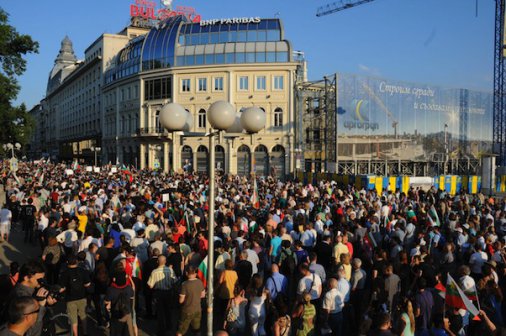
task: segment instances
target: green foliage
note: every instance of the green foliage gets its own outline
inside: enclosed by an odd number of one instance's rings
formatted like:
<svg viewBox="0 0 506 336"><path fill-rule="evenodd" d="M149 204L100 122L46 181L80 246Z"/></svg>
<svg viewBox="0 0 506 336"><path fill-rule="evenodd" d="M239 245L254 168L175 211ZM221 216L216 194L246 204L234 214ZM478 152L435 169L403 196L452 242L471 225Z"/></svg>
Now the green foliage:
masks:
<svg viewBox="0 0 506 336"><path fill-rule="evenodd" d="M2 130L0 133L0 144L18 142L25 145L29 140L34 127L34 120L28 113L24 104L18 107L12 106L12 103L16 98L19 91L19 86L16 77L22 75L26 69L26 61L23 57L29 53L38 53L39 44L28 35L19 34L13 26L9 25L8 19L8 15L0 6L0 112L0 125L2 125Z"/></svg>

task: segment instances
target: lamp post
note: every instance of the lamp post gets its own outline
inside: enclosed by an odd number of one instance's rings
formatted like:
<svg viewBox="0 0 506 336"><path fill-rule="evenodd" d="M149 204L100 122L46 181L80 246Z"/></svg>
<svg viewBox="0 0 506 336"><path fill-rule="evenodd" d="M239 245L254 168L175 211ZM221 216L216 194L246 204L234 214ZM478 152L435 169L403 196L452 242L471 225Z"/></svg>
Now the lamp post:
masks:
<svg viewBox="0 0 506 336"><path fill-rule="evenodd" d="M18 150L18 152L21 148L21 144L19 143L11 144L13 143L6 143L8 144L4 144L3 147L4 151L12 150L11 151L12 158L15 158L15 154L14 149Z"/></svg>
<svg viewBox="0 0 506 336"><path fill-rule="evenodd" d="M210 160L209 175L209 187L208 191L209 195L208 232L207 279L208 288L207 291L207 336L213 336L213 301L214 295L213 291L214 273L214 227L215 197L215 137L222 139L224 132L232 127L236 120L236 112L234 106L225 101L217 101L210 105L208 112L208 117L211 127L205 135L209 137L209 156ZM185 125L188 119L188 112L181 106L173 102L162 107L160 114L160 123L169 131L173 132L173 162L175 162L175 143L177 131L185 130ZM250 134L256 133L265 127L266 118L265 113L259 107L250 107L245 109L240 118L240 123L243 129Z"/></svg>
<svg viewBox="0 0 506 336"><path fill-rule="evenodd" d="M97 164L97 152L100 152L101 151L101 147L96 147L92 146L91 148L90 146L90 150L94 152L94 165L96 168Z"/></svg>

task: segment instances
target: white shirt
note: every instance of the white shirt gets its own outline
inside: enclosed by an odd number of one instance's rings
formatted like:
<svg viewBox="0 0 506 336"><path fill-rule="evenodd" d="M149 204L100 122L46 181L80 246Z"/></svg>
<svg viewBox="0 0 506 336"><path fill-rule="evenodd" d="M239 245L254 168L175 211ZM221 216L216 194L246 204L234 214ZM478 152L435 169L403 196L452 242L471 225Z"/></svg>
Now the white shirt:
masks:
<svg viewBox="0 0 506 336"><path fill-rule="evenodd" d="M40 219L38 223L38 230L42 231L46 229L48 225L49 221L49 219L42 214Z"/></svg>
<svg viewBox="0 0 506 336"><path fill-rule="evenodd" d="M484 263L488 260L488 257L486 253L482 251L477 251L471 255L469 262L471 270L473 273L480 274L482 273L482 267Z"/></svg>
<svg viewBox="0 0 506 336"><path fill-rule="evenodd" d="M258 272L258 264L260 261L256 252L251 249L246 249L248 250L244 250L248 253L248 257L247 259L252 265L253 274L259 273Z"/></svg>
<svg viewBox="0 0 506 336"><path fill-rule="evenodd" d="M12 213L10 210L6 208L2 208L0 211L0 225L4 225L12 223L11 222L12 217Z"/></svg>
<svg viewBox="0 0 506 336"><path fill-rule="evenodd" d="M99 240L91 236L88 236L81 241L79 248L79 252L83 251L87 251L91 243L94 243L98 246L96 247L100 247L101 245Z"/></svg>
<svg viewBox="0 0 506 336"><path fill-rule="evenodd" d="M304 291L309 291L309 292L311 296L311 300L315 300L319 298L321 294L321 291L322 283L321 279L317 274L311 273L304 277L300 280L298 285L297 292L300 296Z"/></svg>

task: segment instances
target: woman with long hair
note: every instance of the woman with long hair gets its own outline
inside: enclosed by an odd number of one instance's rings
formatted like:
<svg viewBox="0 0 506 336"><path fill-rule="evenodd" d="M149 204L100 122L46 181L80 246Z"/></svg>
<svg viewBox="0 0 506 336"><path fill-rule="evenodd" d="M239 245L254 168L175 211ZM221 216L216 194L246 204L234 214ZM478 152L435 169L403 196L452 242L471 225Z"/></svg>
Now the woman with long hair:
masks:
<svg viewBox="0 0 506 336"><path fill-rule="evenodd" d="M398 322L398 332L400 336L415 336L415 321L412 304L410 300L406 298L400 305L399 313L400 315Z"/></svg>

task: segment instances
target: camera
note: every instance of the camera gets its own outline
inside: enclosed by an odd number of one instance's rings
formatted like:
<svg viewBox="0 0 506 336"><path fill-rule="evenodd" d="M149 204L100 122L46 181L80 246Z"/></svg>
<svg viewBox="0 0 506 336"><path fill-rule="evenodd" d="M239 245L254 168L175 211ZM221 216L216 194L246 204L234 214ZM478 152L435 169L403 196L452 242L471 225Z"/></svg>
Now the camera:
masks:
<svg viewBox="0 0 506 336"><path fill-rule="evenodd" d="M46 279L38 279L38 282L40 286L48 291L48 294L44 297L37 297L38 300L43 300L50 296L57 301L63 301L64 299L64 293L60 292L61 288L61 286L57 285L52 285L48 283Z"/></svg>

